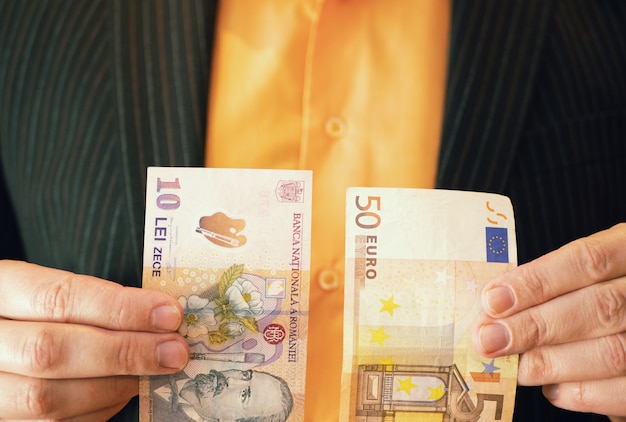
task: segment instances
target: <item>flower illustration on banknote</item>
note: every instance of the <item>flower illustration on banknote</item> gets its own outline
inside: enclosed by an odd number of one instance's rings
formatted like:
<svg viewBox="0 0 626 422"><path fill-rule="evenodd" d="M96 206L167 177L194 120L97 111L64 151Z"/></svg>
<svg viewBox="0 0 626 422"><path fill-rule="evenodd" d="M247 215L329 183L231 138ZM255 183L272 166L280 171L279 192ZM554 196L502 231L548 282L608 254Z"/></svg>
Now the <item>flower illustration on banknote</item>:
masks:
<svg viewBox="0 0 626 422"><path fill-rule="evenodd" d="M183 296L178 297L178 301L184 309L184 318L179 330L180 334L186 337L196 337L208 334L210 327L215 327L217 323L214 310L210 301L197 295L192 295L188 298Z"/></svg>
<svg viewBox="0 0 626 422"><path fill-rule="evenodd" d="M243 317L258 315L263 312L263 303L260 292L251 281L243 278L239 278L234 280L230 287L226 290L225 295L227 297L230 304L235 315Z"/></svg>
<svg viewBox="0 0 626 422"><path fill-rule="evenodd" d="M220 324L219 328L219 332L224 335L228 337L235 338L240 336L245 333L245 327L241 322L237 321L231 321Z"/></svg>
<svg viewBox="0 0 626 422"><path fill-rule="evenodd" d="M184 321L179 331L183 335L187 337L195 337L206 334L210 343L219 344L244 335L247 330L258 334L259 329L255 316L261 315L264 309L262 295L258 288L250 281L243 277L243 265L235 264L223 272L217 285L217 290L209 290L198 295L191 295L188 299L182 296L178 299L184 309Z"/></svg>

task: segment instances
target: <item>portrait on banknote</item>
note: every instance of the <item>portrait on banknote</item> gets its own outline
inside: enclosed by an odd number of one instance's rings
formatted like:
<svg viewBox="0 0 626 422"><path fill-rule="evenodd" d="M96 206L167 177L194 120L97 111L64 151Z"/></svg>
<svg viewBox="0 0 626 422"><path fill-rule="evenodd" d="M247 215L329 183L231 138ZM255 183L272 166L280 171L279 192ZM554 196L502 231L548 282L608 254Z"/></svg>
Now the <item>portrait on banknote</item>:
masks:
<svg viewBox="0 0 626 422"><path fill-rule="evenodd" d="M188 377L184 372L171 376L152 377L153 395L156 399L153 410L163 420L213 421L261 420L286 421L293 409L293 396L287 382L279 376L264 371L230 369L222 371L212 369L205 373L201 373L192 378Z"/></svg>

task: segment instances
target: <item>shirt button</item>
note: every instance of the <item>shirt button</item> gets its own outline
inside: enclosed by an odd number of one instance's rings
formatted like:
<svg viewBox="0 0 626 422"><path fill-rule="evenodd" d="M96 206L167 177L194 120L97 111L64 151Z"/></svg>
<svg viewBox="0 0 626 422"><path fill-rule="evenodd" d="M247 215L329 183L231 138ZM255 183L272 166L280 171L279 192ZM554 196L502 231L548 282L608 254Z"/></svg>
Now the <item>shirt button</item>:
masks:
<svg viewBox="0 0 626 422"><path fill-rule="evenodd" d="M347 123L342 119L338 117L331 117L326 120L325 126L325 131L328 136L332 138L337 139L344 137L347 133Z"/></svg>
<svg viewBox="0 0 626 422"><path fill-rule="evenodd" d="M318 277L318 281L319 285L323 290L330 291L334 290L338 288L340 284L340 276L338 272L330 269L324 269L319 272Z"/></svg>

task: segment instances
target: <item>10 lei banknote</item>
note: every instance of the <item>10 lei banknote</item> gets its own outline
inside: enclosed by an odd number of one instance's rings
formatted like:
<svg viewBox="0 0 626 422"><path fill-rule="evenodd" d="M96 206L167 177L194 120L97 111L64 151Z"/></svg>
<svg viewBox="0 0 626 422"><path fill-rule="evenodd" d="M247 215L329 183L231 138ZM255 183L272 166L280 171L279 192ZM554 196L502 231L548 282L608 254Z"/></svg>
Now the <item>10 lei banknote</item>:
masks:
<svg viewBox="0 0 626 422"><path fill-rule="evenodd" d="M140 421L226 421L272 415L276 421L297 421L303 418L309 290L311 210L311 173L307 171L186 168L148 168L147 180L143 287L164 292L176 298L184 310L184 319L179 332L188 339L191 352L189 364L180 373L170 376L143 377L140 383Z"/></svg>
<svg viewBox="0 0 626 422"><path fill-rule="evenodd" d="M471 325L481 310L480 292L485 283L516 265L516 248L513 212L509 198L493 194L439 190L355 188L348 190L347 199L344 346L340 421L512 421L517 374L517 356L487 359L477 354L472 346Z"/></svg>

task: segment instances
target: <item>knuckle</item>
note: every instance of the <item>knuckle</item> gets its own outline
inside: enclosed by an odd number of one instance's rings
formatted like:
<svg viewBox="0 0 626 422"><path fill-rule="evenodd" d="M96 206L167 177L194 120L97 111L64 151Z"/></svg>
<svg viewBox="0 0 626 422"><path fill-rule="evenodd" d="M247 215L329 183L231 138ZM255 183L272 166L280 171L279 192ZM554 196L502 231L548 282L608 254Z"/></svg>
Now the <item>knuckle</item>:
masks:
<svg viewBox="0 0 626 422"><path fill-rule="evenodd" d="M142 315L138 310L141 303L137 303L137 297L132 297L132 289L113 282L107 282L100 291L99 302L106 303L107 311L102 317L101 323L108 328L119 331L127 330L129 327L133 327L138 314Z"/></svg>
<svg viewBox="0 0 626 422"><path fill-rule="evenodd" d="M624 319L624 314L626 310L626 297L616 284L601 284L596 290L594 301L597 319L603 329L609 333L613 333L619 330L623 329Z"/></svg>
<svg viewBox="0 0 626 422"><path fill-rule="evenodd" d="M611 373L618 373L622 374L626 373L626 334L620 334L618 335L609 336L603 338L603 345L601 354L605 359L607 367L612 369Z"/></svg>
<svg viewBox="0 0 626 422"><path fill-rule="evenodd" d="M527 318L525 318L523 325L524 329L520 331L522 343L526 348L540 346L549 342L550 337L549 333L550 329L550 324L548 324L539 312L529 312Z"/></svg>
<svg viewBox="0 0 626 422"><path fill-rule="evenodd" d="M33 295L32 306L35 312L44 319L49 320L63 322L68 321L71 308L73 277L69 274L62 278L46 284L38 291Z"/></svg>
<svg viewBox="0 0 626 422"><path fill-rule="evenodd" d="M115 295L111 299L112 307L114 311L110 313L111 317L109 324L112 328L119 330L123 329L133 322L132 310L134 309L133 303L127 293L129 289L120 286Z"/></svg>
<svg viewBox="0 0 626 422"><path fill-rule="evenodd" d="M543 348L537 348L528 352L523 355L525 363L524 368L524 373L519 375L530 385L551 383L554 378L554 369L555 367L551 359L551 355Z"/></svg>
<svg viewBox="0 0 626 422"><path fill-rule="evenodd" d="M38 330L35 334L26 338L21 353L25 370L30 374L37 376L42 376L51 373L59 363L60 357L60 350L61 346L59 337L54 335L46 326Z"/></svg>
<svg viewBox="0 0 626 422"><path fill-rule="evenodd" d="M580 259L580 266L583 273L588 275L593 281L603 281L610 274L611 262L608 252L602 243L591 238L584 238L573 241L572 244L576 249L577 255Z"/></svg>
<svg viewBox="0 0 626 422"><path fill-rule="evenodd" d="M138 372L137 368L144 359L144 355L139 352L140 348L137 341L136 336L128 335L122 335L118 337L117 346L117 361L115 362L116 368L111 368L114 372L120 375L132 375Z"/></svg>
<svg viewBox="0 0 626 422"><path fill-rule="evenodd" d="M521 266L522 273L521 278L524 281L518 285L525 290L527 296L543 300L548 297L549 292L546 291L546 275L542 273L538 267Z"/></svg>
<svg viewBox="0 0 626 422"><path fill-rule="evenodd" d="M594 407L596 398L594 392L590 386L588 382L576 382L572 387L572 392L570 398L573 403L573 408L579 411L584 412L590 412Z"/></svg>
<svg viewBox="0 0 626 422"><path fill-rule="evenodd" d="M54 390L51 386L49 381L43 379L31 378L28 384L16 394L16 404L27 411L25 412L36 419L47 417L54 413L55 409Z"/></svg>

